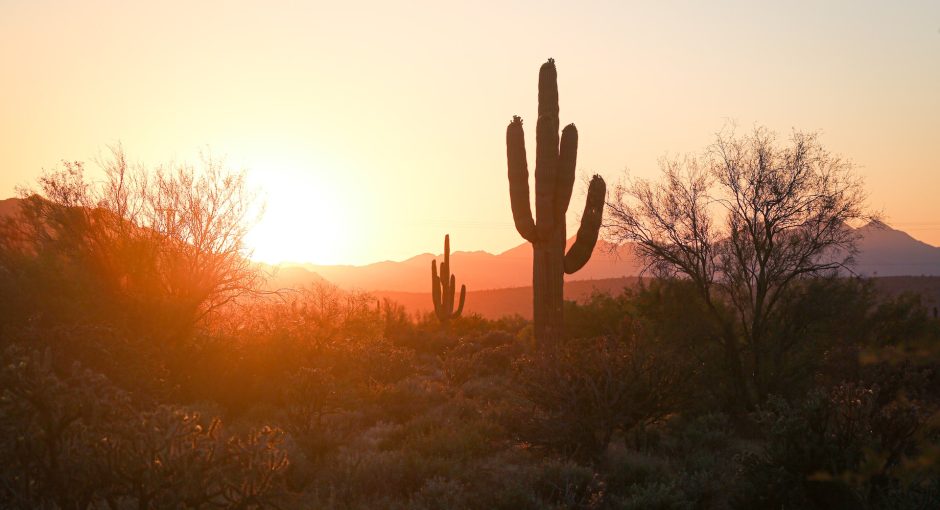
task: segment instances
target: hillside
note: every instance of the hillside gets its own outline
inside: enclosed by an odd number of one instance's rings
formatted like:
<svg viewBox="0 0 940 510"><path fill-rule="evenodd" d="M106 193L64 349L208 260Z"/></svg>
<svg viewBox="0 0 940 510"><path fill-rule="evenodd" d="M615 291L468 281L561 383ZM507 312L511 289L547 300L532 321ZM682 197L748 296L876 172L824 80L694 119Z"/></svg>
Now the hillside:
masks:
<svg viewBox="0 0 940 510"><path fill-rule="evenodd" d="M273 288L301 286L324 280L328 281L344 289L405 293L424 293L428 288L431 261L442 256L429 253L422 253L402 261L384 261L361 266L345 265L319 265L303 263L284 263L276 269L266 265L266 270L276 275L269 284ZM918 240L906 233L879 222L873 222L858 229L862 236L854 270L857 274L870 277L903 276L940 276L940 249ZM492 254L485 251L454 251L451 256L453 267L459 283L466 285L471 292L488 289L511 289L531 285L531 244L522 243L499 254ZM628 246L616 247L600 239L587 266L573 275L566 275L566 281L603 280L638 276L644 267ZM13 216L18 209L21 198L0 199L0 218ZM573 240L573 236L568 242L569 247Z"/></svg>
<svg viewBox="0 0 940 510"><path fill-rule="evenodd" d="M860 252L856 259L855 271L859 274L870 276L940 276L940 249L918 240L906 233L879 222L873 222L858 229L862 235L862 239L858 246Z"/></svg>
<svg viewBox="0 0 940 510"><path fill-rule="evenodd" d="M532 319L532 291L530 286L473 291L468 289L465 307L465 314L478 314L484 317L493 319L508 315L518 315L526 319ZM599 292L613 294L619 294L623 289L636 285L639 279L634 277L592 280L581 280L568 282L565 287L565 299L583 302L594 293ZM411 292L377 291L372 293L378 297L387 298L404 306L410 314L422 314L432 311L430 292Z"/></svg>
<svg viewBox="0 0 940 510"><path fill-rule="evenodd" d="M301 264L297 266L308 270L343 288L371 291L425 292L429 286L429 278L431 261L442 256L429 253L423 253L400 262L386 261L362 266ZM483 251L455 251L451 253L451 262L459 284L466 284L469 290L509 288L531 285L532 248L527 242L496 255ZM596 280L638 275L642 268L628 248L615 249L603 241L599 241L594 253L586 266L574 275L565 276L567 280Z"/></svg>
<svg viewBox="0 0 940 510"><path fill-rule="evenodd" d="M859 227L861 238L854 272L869 277L898 276L940 276L940 249L915 239L906 233L879 223ZM424 253L401 262L385 261L364 266L303 264L282 266L294 268L300 267L345 289L405 293L426 292L429 285L429 267L432 260L442 256ZM496 255L481 251L458 251L451 254L452 264L459 283L466 284L469 291L492 289L509 289L531 285L531 245L524 243ZM573 275L566 275L566 281L601 280L639 276L643 267L629 246L616 248L600 239L590 260L584 268ZM298 282L303 282L304 272L293 272Z"/></svg>

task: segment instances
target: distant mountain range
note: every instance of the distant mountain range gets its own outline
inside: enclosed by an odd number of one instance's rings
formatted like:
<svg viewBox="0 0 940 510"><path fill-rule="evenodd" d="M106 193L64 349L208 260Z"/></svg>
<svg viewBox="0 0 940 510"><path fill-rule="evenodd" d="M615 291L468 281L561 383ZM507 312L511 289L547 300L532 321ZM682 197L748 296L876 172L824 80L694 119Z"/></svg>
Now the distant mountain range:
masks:
<svg viewBox="0 0 940 510"><path fill-rule="evenodd" d="M936 247L915 239L905 232L891 228L883 223L873 222L858 229L863 238L858 246L860 252L856 257L855 273L866 276L940 276L940 248Z"/></svg>
<svg viewBox="0 0 940 510"><path fill-rule="evenodd" d="M341 265L283 264L275 270L269 285L274 288L297 287L326 280L344 289L367 291L382 295L398 295L405 301L408 293L427 294L429 290L431 261L442 256L424 252L401 262L385 261L361 266ZM867 276L940 276L940 249L915 239L903 231L893 229L882 223L874 222L859 228L862 238L858 246L860 252L856 257L855 272ZM531 286L532 247L526 242L497 255L482 251L454 251L451 255L452 265L458 284L466 284L471 296L476 292L497 289L516 289ZM588 281L605 288L623 283L612 283L607 280L633 278L640 274L644 266L629 246L615 247L600 239L590 260L577 274L565 276L567 282ZM18 208L20 199L0 200L0 218L14 214ZM459 248L459 242L451 246Z"/></svg>
<svg viewBox="0 0 940 510"><path fill-rule="evenodd" d="M295 270L302 268L342 288L372 291L429 292L430 284L431 263L436 257L441 263L442 255L424 253L400 262L385 261L362 266L338 265L286 264L281 266L275 281L287 284L295 277L303 277ZM530 244L525 243L496 255L483 251L457 251L451 253L451 266L459 284L466 284L469 290L477 290L520 287L531 285L531 271L532 249ZM623 248L616 249L603 241L598 241L594 254L586 266L573 276L569 276L568 280L596 280L638 275L643 268L629 249ZM290 278L282 278L280 272L290 271Z"/></svg>
<svg viewBox="0 0 940 510"><path fill-rule="evenodd" d="M430 262L443 256L424 253L400 262L385 261L362 266L298 264L282 265L274 282L284 286L293 286L308 278L312 281L322 278L342 288L395 293L427 293L430 286ZM940 249L917 240L906 233L889 227L881 223L871 223L858 229L862 236L854 270L858 274L871 277L900 276L940 276ZM482 251L457 251L451 253L451 263L459 284L466 284L470 292L491 289L527 287L531 284L531 245L524 243L497 255ZM635 277L641 273L643 265L628 245L616 248L600 239L591 258L584 268L573 275L566 275L566 281L601 280Z"/></svg>

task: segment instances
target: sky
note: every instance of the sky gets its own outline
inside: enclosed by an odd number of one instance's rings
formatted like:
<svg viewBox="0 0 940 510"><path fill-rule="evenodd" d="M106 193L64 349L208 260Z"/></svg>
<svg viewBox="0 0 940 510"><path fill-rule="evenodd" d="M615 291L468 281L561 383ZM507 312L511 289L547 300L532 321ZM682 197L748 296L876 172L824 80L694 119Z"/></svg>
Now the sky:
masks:
<svg viewBox="0 0 940 510"><path fill-rule="evenodd" d="M870 208L882 212L889 224L933 245L940 241L940 2L809 1L795 2L484 2L101 1L0 0L0 198L9 197L64 160L92 161L120 141L130 159L147 165L195 160L206 150L247 174L265 198L267 213L248 238L257 260L359 264L441 252L444 234L451 234L452 250L504 251L522 242L511 221L505 158L505 127L515 113L527 120L529 156L533 156L538 67L550 56L558 66L562 124L577 123L580 136L578 179L568 216L570 233L575 232L589 174L601 173L611 187L628 176L656 178L660 158L702 151L729 122L746 129L762 124L785 136L794 129L819 132L826 148L853 161L866 181Z"/></svg>

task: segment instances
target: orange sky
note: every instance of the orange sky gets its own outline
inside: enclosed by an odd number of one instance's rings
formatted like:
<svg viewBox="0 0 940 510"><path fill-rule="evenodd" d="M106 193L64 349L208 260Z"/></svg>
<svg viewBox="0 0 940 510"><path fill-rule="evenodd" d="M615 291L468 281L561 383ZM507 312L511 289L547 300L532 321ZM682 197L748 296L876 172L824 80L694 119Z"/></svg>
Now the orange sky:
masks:
<svg viewBox="0 0 940 510"><path fill-rule="evenodd" d="M238 167L246 167L267 196L268 215L252 236L257 258L362 263L440 250L444 233L452 235L453 249L484 249L497 252L523 242L511 225L503 133L513 113L535 125L537 67L550 55L558 62L562 123L576 122L580 133L579 172L600 173L613 185L628 167L633 175L654 177L658 157L703 149L730 118L746 129L758 122L786 134L791 128L822 131L825 146L855 161L866 178L873 208L882 210L890 223L933 245L940 241L940 2L780 2L775 6L745 2L663 2L655 7L625 2L472 2L461 7L449 2L341 2L165 2L2 0L0 6L0 197L7 197L62 159L90 161L109 144L120 140L131 158L148 164L193 158L206 147ZM583 204L584 183L578 183L569 219L574 221Z"/></svg>

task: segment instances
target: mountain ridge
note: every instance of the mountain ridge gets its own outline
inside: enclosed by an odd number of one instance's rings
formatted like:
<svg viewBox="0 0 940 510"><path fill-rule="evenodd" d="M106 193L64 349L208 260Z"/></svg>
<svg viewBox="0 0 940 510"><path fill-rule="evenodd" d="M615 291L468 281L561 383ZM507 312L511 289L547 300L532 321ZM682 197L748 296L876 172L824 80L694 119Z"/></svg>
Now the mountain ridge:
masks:
<svg viewBox="0 0 940 510"><path fill-rule="evenodd" d="M386 260L364 265L321 265L309 263L285 263L277 265L262 265L274 274L270 285L277 288L302 286L326 280L344 289L374 292L424 292L428 291L431 260L442 259L442 254L424 252L400 261ZM864 276L940 276L940 248L918 240L909 234L878 221L874 221L856 229L863 236L858 245L859 251L853 271ZM495 254L483 250L453 251L451 255L453 271L459 284L465 284L470 291L517 288L531 285L531 245L525 241L520 244ZM615 246L601 239L588 263L577 274L564 276L567 282L637 277L644 267L629 245ZM16 215L21 198L0 199L0 218ZM573 237L567 241L570 247Z"/></svg>
<svg viewBox="0 0 940 510"><path fill-rule="evenodd" d="M862 236L858 244L859 252L855 258L854 273L863 276L940 276L940 247L935 247L880 222L872 222L856 229ZM301 264L304 268L345 289L375 292L425 292L428 281L430 261L443 255L425 252L399 262L385 261L360 266ZM507 289L531 285L531 249L529 243L525 242L495 255L482 250L451 252L452 266L459 283L465 283L469 290ZM594 253L587 265L579 272L565 277L566 282L635 277L640 275L644 267L629 245L616 247L603 240L599 240ZM568 242L569 247L573 240L573 236Z"/></svg>

